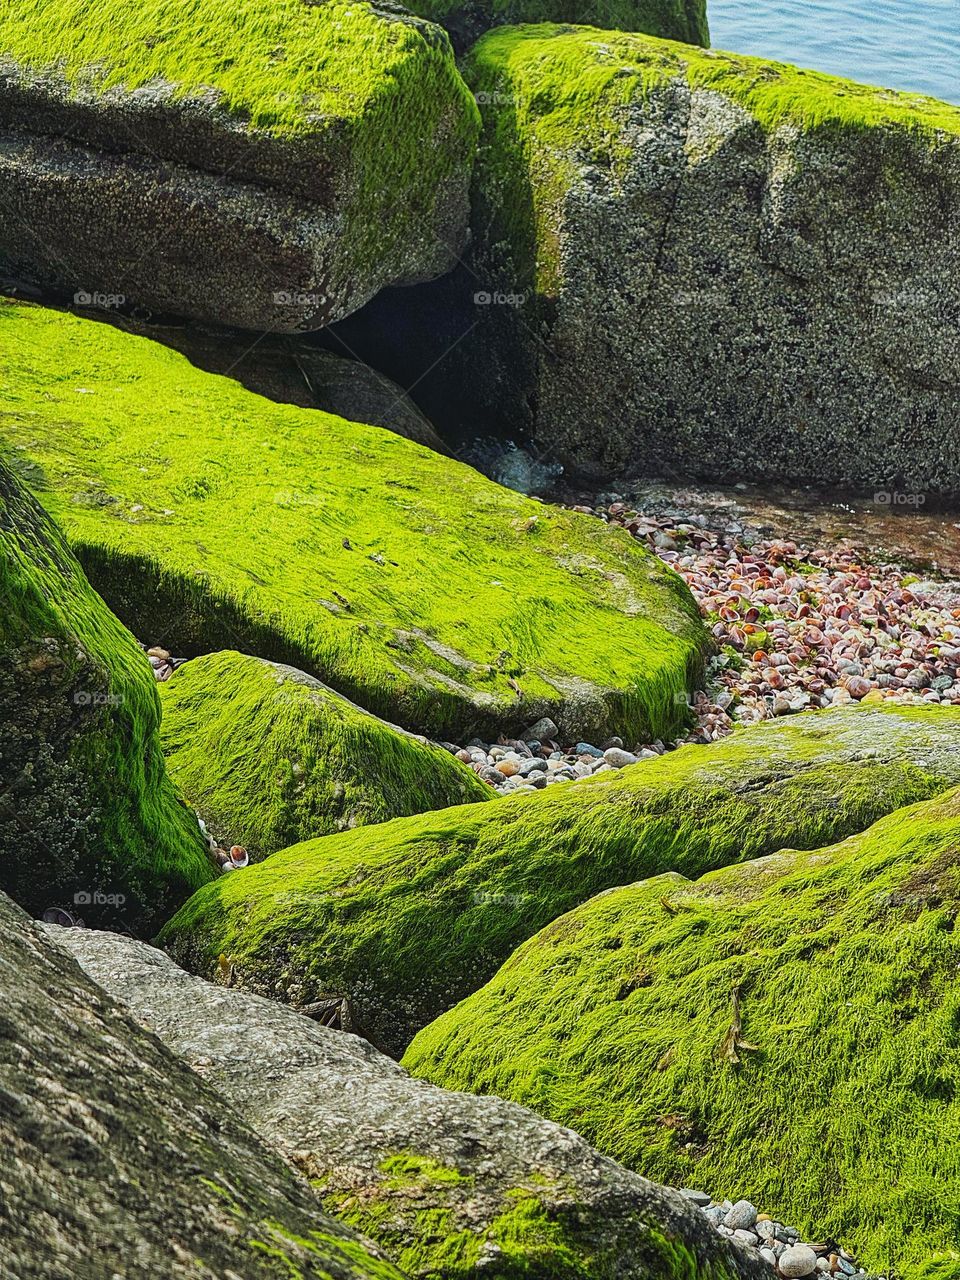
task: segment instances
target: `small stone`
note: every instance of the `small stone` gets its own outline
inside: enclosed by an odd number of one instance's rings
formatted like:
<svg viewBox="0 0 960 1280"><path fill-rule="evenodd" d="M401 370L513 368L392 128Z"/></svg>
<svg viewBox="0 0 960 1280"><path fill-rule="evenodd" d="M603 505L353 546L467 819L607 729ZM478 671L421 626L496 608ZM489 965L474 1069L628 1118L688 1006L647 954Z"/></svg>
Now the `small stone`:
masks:
<svg viewBox="0 0 960 1280"><path fill-rule="evenodd" d="M757 1208L750 1202L743 1199L736 1202L727 1213L724 1221L725 1225L734 1231L753 1227L757 1220Z"/></svg>
<svg viewBox="0 0 960 1280"><path fill-rule="evenodd" d="M576 755L586 755L595 758L602 758L603 752L597 747L585 742L578 742L573 750Z"/></svg>
<svg viewBox="0 0 960 1280"><path fill-rule="evenodd" d="M733 1233L733 1238L735 1242L743 1246L757 1247L759 1243L757 1235L752 1231L744 1229L736 1229Z"/></svg>
<svg viewBox="0 0 960 1280"><path fill-rule="evenodd" d="M763 1240L773 1240L775 1237L775 1224L767 1218L758 1218L755 1228L759 1237Z"/></svg>
<svg viewBox="0 0 960 1280"><path fill-rule="evenodd" d="M623 768L638 762L638 757L632 753L620 748L612 747L605 750L603 754L605 761L614 768Z"/></svg>
<svg viewBox="0 0 960 1280"><path fill-rule="evenodd" d="M814 1251L808 1245L796 1244L784 1250L779 1259L779 1268L782 1275L788 1278L796 1278L805 1277L814 1273L817 1262L817 1257Z"/></svg>
<svg viewBox="0 0 960 1280"><path fill-rule="evenodd" d="M707 1194L698 1190L687 1188L681 1188L679 1193L699 1207L706 1208L710 1206L711 1202L711 1197Z"/></svg>
<svg viewBox="0 0 960 1280"><path fill-rule="evenodd" d="M533 774L546 772L548 768L548 762L539 757L530 757L522 762L519 767L519 771L522 777L528 778Z"/></svg>
<svg viewBox="0 0 960 1280"><path fill-rule="evenodd" d="M548 717L544 717L524 731L523 738L532 747L533 742L545 739L552 740L558 738L559 730L556 724Z"/></svg>
<svg viewBox="0 0 960 1280"><path fill-rule="evenodd" d="M761 1255L771 1266L775 1265L777 1260L776 1255L773 1250L768 1247L763 1247L759 1250Z"/></svg>
<svg viewBox="0 0 960 1280"><path fill-rule="evenodd" d="M502 759L495 767L497 771L504 775L505 777L510 778L519 773L519 767L516 762L508 759Z"/></svg>

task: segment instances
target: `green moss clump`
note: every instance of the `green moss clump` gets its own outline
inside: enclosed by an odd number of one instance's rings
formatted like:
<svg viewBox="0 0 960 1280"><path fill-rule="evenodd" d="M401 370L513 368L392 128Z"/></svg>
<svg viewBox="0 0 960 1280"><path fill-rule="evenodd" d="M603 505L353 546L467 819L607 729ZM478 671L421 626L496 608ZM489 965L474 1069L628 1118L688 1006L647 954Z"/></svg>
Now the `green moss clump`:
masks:
<svg viewBox="0 0 960 1280"><path fill-rule="evenodd" d="M492 799L492 789L444 749L404 733L365 712L303 673L231 651L190 660L160 687L163 712L161 740L171 778L222 845L243 844L255 861L291 844L335 831L458 804Z"/></svg>
<svg viewBox="0 0 960 1280"><path fill-rule="evenodd" d="M694 883L674 873L604 894L556 921L518 950L488 985L419 1035L404 1060L412 1071L445 1086L493 1093L525 1103L576 1129L597 1147L658 1181L708 1187L714 1196L743 1194L814 1239L837 1238L853 1248L869 1271L906 1276L933 1252L955 1250L960 1239L956 1208L960 1194L960 938L955 929L960 905L960 791L889 815L867 831L814 853L791 851L715 872ZM825 798L812 790L807 803L817 807ZM929 1273L952 1273L943 1259Z"/></svg>
<svg viewBox="0 0 960 1280"><path fill-rule="evenodd" d="M779 62L699 48L649 36L585 27L530 25L493 30L473 46L463 72L480 105L484 123L476 185L477 221L489 246L507 246L512 263L499 265L515 290L530 286L545 297L555 296L560 287L557 238L563 223L560 206L586 163L615 174L624 172L634 155L634 145L625 132L632 108L672 81L722 94L749 112L766 131L785 124L804 130L831 128L901 130L927 137L932 148L944 137L960 135L960 108L929 97L872 87Z"/></svg>
<svg viewBox="0 0 960 1280"><path fill-rule="evenodd" d="M5 386L0 439L18 452L25 474L65 531L98 591L135 634L185 655L232 647L304 668L371 712L410 729L446 739L520 729L541 714L550 714L569 733L669 736L687 722L686 691L698 678L707 636L686 585L626 533L506 491L467 467L384 430L259 398L230 380L198 371L178 354L110 326L22 304L0 305L0 378Z"/></svg>
<svg viewBox="0 0 960 1280"><path fill-rule="evenodd" d="M139 646L93 591L59 530L8 469L0 465L0 887L35 915L56 904L75 910L90 924L105 918L130 930L151 930L177 905L214 876L195 817L180 801L165 773L158 735L160 712L154 677ZM122 901L98 902L97 893Z"/></svg>
<svg viewBox="0 0 960 1280"><path fill-rule="evenodd" d="M908 709L881 707L814 713L745 730L709 747L695 746L566 787L402 819L328 837L282 851L256 867L223 879L196 894L163 930L161 941L187 969L213 976L221 953L229 955L238 984L297 1003L335 994L351 998L361 1025L384 1048L399 1054L416 1031L488 980L522 940L597 892L670 869L692 876L788 846L813 848L866 827L882 815L960 782L960 712L950 707Z"/></svg>

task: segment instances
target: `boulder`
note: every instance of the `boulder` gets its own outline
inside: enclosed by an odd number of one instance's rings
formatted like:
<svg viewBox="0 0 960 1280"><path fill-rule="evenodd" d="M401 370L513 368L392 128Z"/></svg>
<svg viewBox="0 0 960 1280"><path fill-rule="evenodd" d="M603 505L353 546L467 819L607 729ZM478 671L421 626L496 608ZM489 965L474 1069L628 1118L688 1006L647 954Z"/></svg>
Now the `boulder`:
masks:
<svg viewBox="0 0 960 1280"><path fill-rule="evenodd" d="M376 1249L322 1211L305 1183L239 1118L224 1097L142 1027L0 893L0 982L4 994L0 1043L0 1141L4 1153L0 1205L0 1274L20 1280L108 1277L175 1280L290 1280L404 1280Z"/></svg>
<svg viewBox="0 0 960 1280"><path fill-rule="evenodd" d="M742 1252L715 1235L703 1216L678 1192L653 1185L595 1153L580 1137L508 1102L451 1093L410 1078L398 1065L355 1036L329 1030L276 1003L190 977L154 948L114 935L75 929L49 931L91 976L234 1105L263 1140L274 1145L309 1178L324 1207L369 1235L411 1280L520 1280L646 1280L680 1276L716 1280L765 1280L769 1273L757 1254Z"/></svg>
<svg viewBox="0 0 960 1280"><path fill-rule="evenodd" d="M696 686L709 640L686 584L626 533L584 516L551 509L496 486L468 467L379 428L261 399L229 380L196 370L181 355L110 326L26 304L0 304L0 368L7 391L0 412L0 442L15 451L110 607L140 637L184 657L229 647L302 668L369 711L411 730L454 742L485 734L489 742L548 713L571 738L617 734L643 740L678 732L688 719L687 690Z"/></svg>
<svg viewBox="0 0 960 1280"><path fill-rule="evenodd" d="M647 1175L734 1197L745 1189L767 1212L810 1233L802 1239L843 1241L869 1273L889 1275L953 1274L941 1264L924 1273L917 1268L928 1256L957 1249L960 1239L954 1207L960 1194L960 1000L956 924L960 903L960 790L887 816L865 832L814 853L791 850L714 872L695 882L673 872L603 894L548 926L517 951L488 985L418 1036L403 1061L417 1074L446 1087L492 1092L536 1107L560 1123L571 1122L598 1148Z"/></svg>
<svg viewBox="0 0 960 1280"><path fill-rule="evenodd" d="M600 891L667 870L692 876L789 846L811 848L863 829L884 814L960 783L960 709L877 707L811 713L747 729L711 746L696 745L579 783L497 800L493 804L453 808L330 836L279 852L260 865L229 876L197 893L164 928L160 940L185 967L206 976L216 975L227 956L235 984L298 1005L328 999L348 1000L356 1026L387 1051L399 1055L418 1030L489 980L517 946L551 921Z"/></svg>
<svg viewBox="0 0 960 1280"><path fill-rule="evenodd" d="M476 105L458 75L449 41L441 29L395 6L336 0L240 0L226 8L214 0L200 0L185 11L179 0L115 0L108 8L83 4L54 14L42 0L23 0L0 17L0 172L7 210L0 236L0 270L88 301L137 307L270 332L316 327L356 309L386 285L428 279L452 267L466 238L469 178L478 129Z"/></svg>
<svg viewBox="0 0 960 1280"><path fill-rule="evenodd" d="M159 737L160 708L153 675L140 647L93 591L59 529L4 463L0 463L0 887L35 915L58 906L91 921L109 921L122 928L147 932L214 875L196 819L177 796L165 772Z"/></svg>
<svg viewBox="0 0 960 1280"><path fill-rule="evenodd" d="M593 28L528 26L494 30L474 46L463 67L485 119L474 190L473 248L455 274L416 290L391 290L337 330L360 356L376 349L379 369L394 375L402 355L418 401L447 438L499 432L594 484L628 473L695 476L711 481L831 484L878 493L880 502L911 504L960 495L960 327L960 108L926 98L872 88L783 64Z"/></svg>
<svg viewBox="0 0 960 1280"><path fill-rule="evenodd" d="M492 788L443 748L374 718L302 671L226 651L188 661L160 686L163 714L161 738L168 771L183 796L195 807L220 846L243 845L254 862L298 841L399 816L492 799Z"/></svg>
<svg viewBox="0 0 960 1280"><path fill-rule="evenodd" d="M570 23L589 24L606 29L618 29L648 33L655 36L700 45L709 45L709 35L705 0L413 0L412 11L447 28L457 54L462 54L485 32L496 26L524 23Z"/></svg>

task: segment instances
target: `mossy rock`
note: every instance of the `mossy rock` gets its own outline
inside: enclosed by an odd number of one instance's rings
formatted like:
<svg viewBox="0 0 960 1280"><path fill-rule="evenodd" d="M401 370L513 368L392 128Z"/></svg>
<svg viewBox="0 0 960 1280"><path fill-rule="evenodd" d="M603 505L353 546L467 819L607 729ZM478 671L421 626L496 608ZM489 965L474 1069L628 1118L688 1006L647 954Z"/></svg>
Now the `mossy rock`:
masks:
<svg viewBox="0 0 960 1280"><path fill-rule="evenodd" d="M444 749L373 717L303 672L232 651L189 660L160 686L163 713L161 740L169 773L183 796L195 807L221 845L242 844L255 862L292 843L337 831L448 806L492 799L492 789Z"/></svg>
<svg viewBox="0 0 960 1280"><path fill-rule="evenodd" d="M546 713L571 737L617 733L634 740L674 734L688 721L687 693L698 681L708 637L686 584L627 534L590 518L548 508L497 486L467 467L384 430L261 399L227 379L203 373L171 350L103 324L25 304L0 304L0 376L8 390L0 411L0 438L63 528L95 587L136 635L184 656L232 647L304 669L377 716L446 741L519 730Z"/></svg>
<svg viewBox="0 0 960 1280"><path fill-rule="evenodd" d="M54 13L43 0L19 0L0 9L0 124L9 130L0 162L8 213L0 231L0 262L5 272L79 296L271 332L317 327L360 306L384 286L428 279L451 268L466 239L469 181L478 130L477 107L458 74L452 49L444 31L398 7L350 0L236 0L227 7L213 0L112 0L68 0Z"/></svg>
<svg viewBox="0 0 960 1280"><path fill-rule="evenodd" d="M244 332L207 326L139 322L126 314L112 319L108 313L87 310L87 317L118 323L121 328L174 348L200 369L232 378L251 391L272 400L323 411L350 420L384 428L449 456L450 451L427 418L397 383L360 361L319 349L312 341L288 335L266 336L254 344Z"/></svg>
<svg viewBox="0 0 960 1280"><path fill-rule="evenodd" d="M333 996L349 999L357 1023L378 1045L398 1055L420 1028L485 983L524 939L600 891L670 869L691 876L790 846L812 848L864 828L893 809L935 795L960 781L960 711L953 708L877 708L814 713L745 730L715 745L685 747L674 753L565 787L403 819L302 844L203 889L165 926L160 940L184 966L209 977L219 972L221 954L229 958L235 983L300 1005Z"/></svg>
<svg viewBox="0 0 960 1280"><path fill-rule="evenodd" d="M373 1240L409 1280L770 1280L763 1260L719 1238L698 1210L676 1191L654 1185L595 1152L579 1136L509 1102L449 1092L416 1080L362 1039L320 1026L281 1004L188 975L160 951L130 939L89 930L50 929L48 933L76 958L86 972L232 1103L264 1141L276 1147L307 1177L326 1210Z"/></svg>
<svg viewBox="0 0 960 1280"><path fill-rule="evenodd" d="M450 34L456 53L463 53L485 32L496 26L524 23L564 23L589 24L597 27L647 33L655 36L698 45L709 45L709 33L705 0L413 0L412 11L445 27Z"/></svg>
<svg viewBox="0 0 960 1280"><path fill-rule="evenodd" d="M139 646L91 588L63 536L39 504L0 461L0 887L34 915L60 905L92 922L106 920L121 928L147 932L214 875L196 819L177 796L165 772L159 739L160 711L154 677Z"/></svg>
<svg viewBox="0 0 960 1280"><path fill-rule="evenodd" d="M694 883L674 872L602 895L558 920L518 950L487 986L419 1035L404 1063L433 1082L516 1099L579 1131L598 1147L652 1178L709 1188L713 1195L741 1193L814 1239L842 1239L874 1274L911 1276L929 1255L955 1250L960 1240L955 1209L960 1193L960 943L955 928L960 902L960 790L886 817L858 836L812 853L792 850L713 873ZM925 1274L955 1274L943 1258ZM815 809L824 798L812 792L807 803Z"/></svg>
<svg viewBox="0 0 960 1280"><path fill-rule="evenodd" d="M628 473L822 485L960 496L960 379L954 319L960 310L960 106L870 87L793 66L616 31L541 25L494 29L474 46L462 67L485 121L475 176L472 246L456 273L411 291L390 290L337 330L353 349L395 377L404 363L417 379L417 401L447 438L499 432L598 484Z"/></svg>
<svg viewBox="0 0 960 1280"><path fill-rule="evenodd" d="M3 978L0 1138L4 1154L3 1197L0 1201L0 1274L20 1280L100 1280L105 1276L187 1280L405 1280L374 1246L321 1210L300 1177L237 1114L226 1099L130 1015L4 895L0 893L0 968Z"/></svg>

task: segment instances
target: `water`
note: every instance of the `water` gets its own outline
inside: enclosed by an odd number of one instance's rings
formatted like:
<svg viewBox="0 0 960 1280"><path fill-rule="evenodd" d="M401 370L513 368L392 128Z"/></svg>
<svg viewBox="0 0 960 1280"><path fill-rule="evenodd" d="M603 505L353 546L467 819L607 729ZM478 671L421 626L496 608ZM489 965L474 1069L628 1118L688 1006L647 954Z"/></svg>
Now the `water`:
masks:
<svg viewBox="0 0 960 1280"><path fill-rule="evenodd" d="M714 48L782 60L843 76L869 84L927 94L960 104L960 0L708 0L711 40Z"/></svg>

